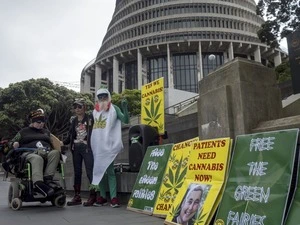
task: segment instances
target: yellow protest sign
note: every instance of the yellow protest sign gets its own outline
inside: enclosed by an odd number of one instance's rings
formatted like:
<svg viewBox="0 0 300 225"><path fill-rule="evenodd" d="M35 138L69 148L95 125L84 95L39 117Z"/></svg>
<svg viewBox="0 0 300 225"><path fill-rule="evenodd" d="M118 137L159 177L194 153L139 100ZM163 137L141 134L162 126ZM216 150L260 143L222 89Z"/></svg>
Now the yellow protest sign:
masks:
<svg viewBox="0 0 300 225"><path fill-rule="evenodd" d="M164 134L165 130L164 123L164 82L163 77L152 82L142 86L141 93L141 124L151 125L149 126L157 127L159 135L160 134Z"/></svg>
<svg viewBox="0 0 300 225"><path fill-rule="evenodd" d="M167 215L165 222L167 224L183 224L185 223L197 225L204 225L209 223L219 203L227 173L231 146L231 142L230 138L218 138L220 139L215 139L193 142L191 147L188 165L188 169L185 181L180 190L174 202Z"/></svg>
<svg viewBox="0 0 300 225"><path fill-rule="evenodd" d="M188 162L189 154L191 148L192 142L198 141L199 139L198 137L182 142L173 145L163 178L163 179L154 208L153 215L165 218L173 202L174 201L179 190L183 184L186 175Z"/></svg>

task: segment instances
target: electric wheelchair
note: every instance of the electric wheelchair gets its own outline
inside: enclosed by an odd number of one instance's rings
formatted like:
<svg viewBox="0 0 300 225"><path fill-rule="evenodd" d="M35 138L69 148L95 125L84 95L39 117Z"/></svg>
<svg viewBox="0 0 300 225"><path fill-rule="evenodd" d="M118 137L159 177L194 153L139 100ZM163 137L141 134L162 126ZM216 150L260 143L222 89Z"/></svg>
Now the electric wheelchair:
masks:
<svg viewBox="0 0 300 225"><path fill-rule="evenodd" d="M38 192L35 188L32 181L31 176L31 164L25 160L25 157L23 153L28 152L28 154L35 154L31 152L37 149L27 148L20 148L18 149L13 149L7 154L5 162L4 161L2 165L6 172L7 177L9 173L15 176L11 178L11 182L9 187L8 196L8 205L11 209L15 210L19 210L22 206L22 202L39 202L44 203L50 201L52 205L57 207L62 208L66 205L66 193L65 189L61 186L57 180L54 179L47 185L55 190L53 196L45 196ZM57 170L61 175L63 185L64 187L64 169L62 159L58 166Z"/></svg>

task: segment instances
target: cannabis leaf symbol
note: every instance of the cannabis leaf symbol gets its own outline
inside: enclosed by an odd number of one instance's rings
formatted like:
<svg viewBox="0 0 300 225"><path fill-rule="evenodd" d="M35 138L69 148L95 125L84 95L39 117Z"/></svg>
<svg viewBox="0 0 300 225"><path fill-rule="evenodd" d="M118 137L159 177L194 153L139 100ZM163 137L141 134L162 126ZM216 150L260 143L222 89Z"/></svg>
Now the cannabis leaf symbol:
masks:
<svg viewBox="0 0 300 225"><path fill-rule="evenodd" d="M173 218L179 215L180 210L180 206L179 208L180 205L177 205L175 208L174 205L172 205L172 207L170 211L169 212L170 216Z"/></svg>
<svg viewBox="0 0 300 225"><path fill-rule="evenodd" d="M208 214L206 213L203 215L202 216L203 211L203 207L199 213L197 218L193 219L193 224L199 225L205 221L203 221L204 217Z"/></svg>
<svg viewBox="0 0 300 225"><path fill-rule="evenodd" d="M176 168L175 175L170 167L169 170L169 182L164 184L167 188L173 189L176 192L174 193L178 193L179 188L183 185L185 176L187 171L187 167L184 168L182 172L181 169L183 167L179 166L182 164L182 156Z"/></svg>
<svg viewBox="0 0 300 225"><path fill-rule="evenodd" d="M144 107L147 117L143 119L147 122L147 125L149 125L154 122L155 123L158 125L159 125L157 121L161 115L162 114L158 114L159 108L160 108L161 100L158 102L156 106L155 107L155 102L154 97L151 98L150 111L145 105Z"/></svg>
<svg viewBox="0 0 300 225"><path fill-rule="evenodd" d="M94 124L94 128L102 128L102 129L106 127L106 122L107 118L103 118L102 120L102 113L97 120L97 118L96 117Z"/></svg>

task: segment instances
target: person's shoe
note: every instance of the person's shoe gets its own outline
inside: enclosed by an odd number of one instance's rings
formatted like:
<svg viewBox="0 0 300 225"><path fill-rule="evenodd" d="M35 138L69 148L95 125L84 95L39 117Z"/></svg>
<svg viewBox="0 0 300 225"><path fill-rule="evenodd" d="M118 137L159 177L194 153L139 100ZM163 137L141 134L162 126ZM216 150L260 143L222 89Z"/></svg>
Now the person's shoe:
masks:
<svg viewBox="0 0 300 225"><path fill-rule="evenodd" d="M90 190L90 195L88 200L86 201L88 202L84 202L83 205L84 206L86 207L93 206L96 201L96 194L95 190Z"/></svg>
<svg viewBox="0 0 300 225"><path fill-rule="evenodd" d="M49 197L53 195L55 191L51 187L47 186L44 182L40 181L36 181L34 184L34 185L36 189L36 191L40 193L46 197L48 196Z"/></svg>
<svg viewBox="0 0 300 225"><path fill-rule="evenodd" d="M119 200L115 197L111 199L111 204L109 205L113 208L121 207L120 206Z"/></svg>
<svg viewBox="0 0 300 225"><path fill-rule="evenodd" d="M85 203L84 201L83 206L87 207L92 206L94 205L96 201L96 197L89 197L89 198Z"/></svg>
<svg viewBox="0 0 300 225"><path fill-rule="evenodd" d="M44 179L44 184L45 184L49 187L55 190L57 188L60 186L57 182L53 180L53 176L45 176Z"/></svg>
<svg viewBox="0 0 300 225"><path fill-rule="evenodd" d="M82 203L82 201L80 195L76 194L75 194L71 201L68 201L67 204L68 206L81 205Z"/></svg>
<svg viewBox="0 0 300 225"><path fill-rule="evenodd" d="M95 205L96 206L104 206L108 204L108 203L107 199L106 199L101 196L99 197L98 197L96 202Z"/></svg>
<svg viewBox="0 0 300 225"><path fill-rule="evenodd" d="M44 183L48 185L49 183L53 182L53 176L47 175L49 176L44 176Z"/></svg>

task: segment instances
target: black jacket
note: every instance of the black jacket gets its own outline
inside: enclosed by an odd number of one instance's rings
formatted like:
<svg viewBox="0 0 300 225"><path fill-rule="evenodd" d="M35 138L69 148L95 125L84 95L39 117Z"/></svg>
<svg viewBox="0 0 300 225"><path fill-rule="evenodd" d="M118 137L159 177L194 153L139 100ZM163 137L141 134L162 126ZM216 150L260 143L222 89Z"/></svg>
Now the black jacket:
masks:
<svg viewBox="0 0 300 225"><path fill-rule="evenodd" d="M63 141L63 144L66 145L70 144L70 149L73 149L74 143L75 138L76 140L76 136L77 134L75 129L78 124L78 118L77 116L72 120L71 124L67 138ZM93 119L92 115L85 114L85 115L82 121L80 122L87 125L86 127L87 131L87 137L84 139L87 141L88 149L90 149L90 142L91 134L93 126Z"/></svg>

